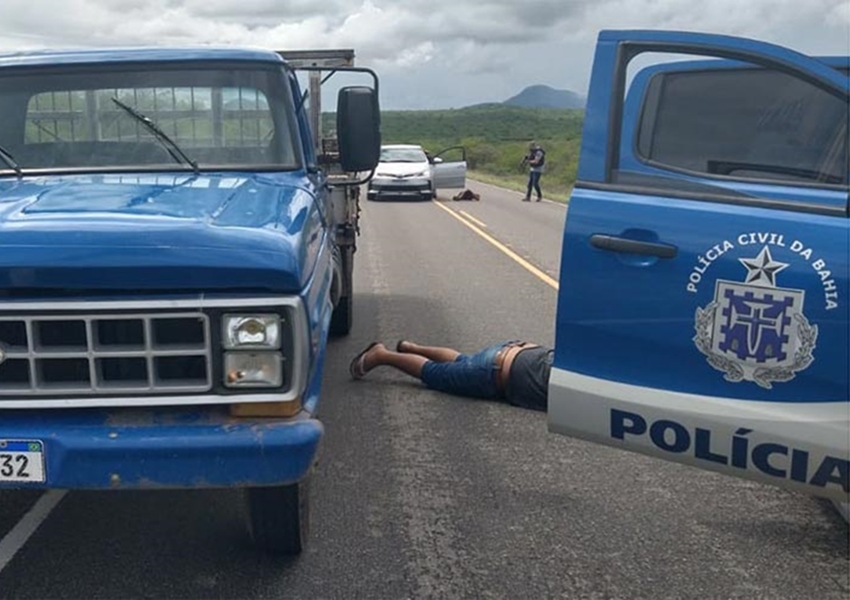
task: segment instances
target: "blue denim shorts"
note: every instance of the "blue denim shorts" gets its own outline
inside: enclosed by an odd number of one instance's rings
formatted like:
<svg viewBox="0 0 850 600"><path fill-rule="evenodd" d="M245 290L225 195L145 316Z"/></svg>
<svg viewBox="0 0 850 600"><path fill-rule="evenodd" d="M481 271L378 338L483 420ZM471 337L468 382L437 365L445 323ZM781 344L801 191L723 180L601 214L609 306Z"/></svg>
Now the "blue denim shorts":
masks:
<svg viewBox="0 0 850 600"><path fill-rule="evenodd" d="M472 355L461 354L455 361L442 363L429 360L424 364L421 375L421 379L429 388L456 395L485 399L498 399L500 395L497 384L497 376L495 362L496 356L501 349L512 341L506 341L488 347Z"/></svg>

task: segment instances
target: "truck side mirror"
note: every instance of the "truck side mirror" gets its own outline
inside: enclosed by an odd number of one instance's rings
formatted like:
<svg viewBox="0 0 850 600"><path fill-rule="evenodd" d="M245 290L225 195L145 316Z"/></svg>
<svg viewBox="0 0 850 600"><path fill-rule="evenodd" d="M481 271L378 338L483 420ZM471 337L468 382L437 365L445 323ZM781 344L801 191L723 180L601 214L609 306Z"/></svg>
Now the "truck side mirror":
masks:
<svg viewBox="0 0 850 600"><path fill-rule="evenodd" d="M381 143L380 126L380 113L377 95L373 88L362 86L351 86L340 89L338 96L337 111L337 132L340 161L343 171L348 172L372 171L376 167L379 160Z"/></svg>

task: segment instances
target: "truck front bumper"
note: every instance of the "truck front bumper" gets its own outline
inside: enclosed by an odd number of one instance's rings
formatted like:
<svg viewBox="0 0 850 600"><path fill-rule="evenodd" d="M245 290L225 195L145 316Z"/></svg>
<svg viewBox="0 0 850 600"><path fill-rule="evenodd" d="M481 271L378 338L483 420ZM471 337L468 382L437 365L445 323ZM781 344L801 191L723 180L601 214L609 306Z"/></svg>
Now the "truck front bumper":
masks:
<svg viewBox="0 0 850 600"><path fill-rule="evenodd" d="M323 432L322 424L305 413L290 419L239 419L231 417L225 407L196 407L190 410L94 410L0 411L0 441L42 442L45 482L0 482L0 488L131 489L244 487L280 485L298 481L306 475L316 460Z"/></svg>

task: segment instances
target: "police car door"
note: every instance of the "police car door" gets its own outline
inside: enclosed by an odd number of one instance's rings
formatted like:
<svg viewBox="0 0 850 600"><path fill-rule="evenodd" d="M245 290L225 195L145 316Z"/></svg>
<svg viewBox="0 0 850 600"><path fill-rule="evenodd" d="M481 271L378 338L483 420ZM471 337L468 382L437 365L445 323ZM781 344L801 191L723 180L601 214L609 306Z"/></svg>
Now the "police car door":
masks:
<svg viewBox="0 0 850 600"><path fill-rule="evenodd" d="M551 431L845 502L850 484L850 383L850 326L848 194L848 84L847 71L781 47L733 37L673 32L605 31L599 35L588 98L577 183L570 200L563 242L554 363L549 388L549 425ZM666 68L645 68L630 77L629 62L647 59L646 51L668 63ZM682 55L700 56L700 62L668 64Z"/></svg>

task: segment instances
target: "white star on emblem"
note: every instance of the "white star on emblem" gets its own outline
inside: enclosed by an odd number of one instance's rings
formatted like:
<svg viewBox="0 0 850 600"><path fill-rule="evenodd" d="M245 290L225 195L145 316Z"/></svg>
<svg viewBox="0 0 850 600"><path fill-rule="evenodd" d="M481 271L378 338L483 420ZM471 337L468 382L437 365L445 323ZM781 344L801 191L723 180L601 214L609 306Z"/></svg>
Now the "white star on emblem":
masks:
<svg viewBox="0 0 850 600"><path fill-rule="evenodd" d="M748 270L746 283L766 287L776 287L776 274L788 267L790 263L783 263L774 261L767 246L765 246L756 258L750 259L738 259Z"/></svg>

